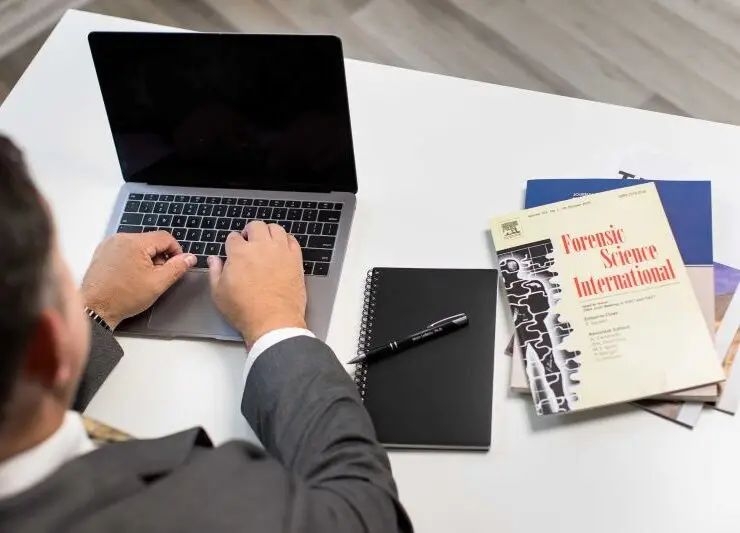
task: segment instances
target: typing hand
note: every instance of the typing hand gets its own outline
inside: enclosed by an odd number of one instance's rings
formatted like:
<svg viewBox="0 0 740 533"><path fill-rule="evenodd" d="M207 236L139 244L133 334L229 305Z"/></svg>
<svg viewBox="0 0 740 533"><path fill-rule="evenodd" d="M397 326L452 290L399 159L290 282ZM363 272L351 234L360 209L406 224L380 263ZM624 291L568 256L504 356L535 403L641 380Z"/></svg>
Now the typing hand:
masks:
<svg viewBox="0 0 740 533"><path fill-rule="evenodd" d="M90 266L83 280L81 290L85 304L103 318L113 329L123 320L146 310L196 262L196 257L190 254L183 254L180 245L169 233L162 231L137 234L117 234L107 239L100 244L95 252Z"/></svg>
<svg viewBox="0 0 740 533"><path fill-rule="evenodd" d="M305 328L306 292L302 263L301 249L295 238L278 225L256 221L249 223L242 234L232 233L226 241L227 260L225 264L216 256L209 257L210 279L214 301L223 315L243 336L248 345L270 331L285 327L298 327Z"/></svg>

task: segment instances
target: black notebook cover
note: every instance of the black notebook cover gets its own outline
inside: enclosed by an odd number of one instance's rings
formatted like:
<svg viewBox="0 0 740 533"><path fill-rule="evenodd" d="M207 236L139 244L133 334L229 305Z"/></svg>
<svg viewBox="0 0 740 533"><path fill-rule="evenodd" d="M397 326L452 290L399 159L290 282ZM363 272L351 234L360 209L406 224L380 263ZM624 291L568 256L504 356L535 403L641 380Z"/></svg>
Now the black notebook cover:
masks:
<svg viewBox="0 0 740 533"><path fill-rule="evenodd" d="M381 443L390 448L418 448L489 449L491 440L493 369L497 276L497 270L469 269L431 269L375 268L368 275L363 322L359 350L363 351L400 339L426 327L431 323L458 313L466 313L469 318L469 326L375 362L358 365L355 378Z"/></svg>

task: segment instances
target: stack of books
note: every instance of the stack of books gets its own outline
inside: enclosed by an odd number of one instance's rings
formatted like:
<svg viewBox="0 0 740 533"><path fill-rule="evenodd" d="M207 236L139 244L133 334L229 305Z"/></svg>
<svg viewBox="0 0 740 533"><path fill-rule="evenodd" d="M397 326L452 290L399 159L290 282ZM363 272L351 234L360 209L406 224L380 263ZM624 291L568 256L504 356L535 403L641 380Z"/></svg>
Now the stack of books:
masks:
<svg viewBox="0 0 740 533"><path fill-rule="evenodd" d="M515 333L506 351L513 357L510 383L512 390L531 395L537 415L551 415L628 402L664 418L694 428L706 404L734 415L740 402L740 369L732 367L740 342L740 271L713 261L711 189L710 181L657 181L622 179L537 179L527 181L524 210L491 219L490 226Z"/></svg>

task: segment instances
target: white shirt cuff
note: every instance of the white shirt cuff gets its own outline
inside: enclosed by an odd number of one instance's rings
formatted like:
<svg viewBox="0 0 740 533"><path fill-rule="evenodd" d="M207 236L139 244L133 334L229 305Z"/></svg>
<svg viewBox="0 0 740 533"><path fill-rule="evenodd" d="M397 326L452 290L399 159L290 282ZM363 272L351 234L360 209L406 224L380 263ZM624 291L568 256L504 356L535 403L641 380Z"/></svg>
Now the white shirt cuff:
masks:
<svg viewBox="0 0 740 533"><path fill-rule="evenodd" d="M301 336L307 336L315 339L315 335L307 329L290 327L273 330L265 334L257 340L249 351L247 357L243 377L245 381L252 366L259 356L268 349L281 342L290 338Z"/></svg>

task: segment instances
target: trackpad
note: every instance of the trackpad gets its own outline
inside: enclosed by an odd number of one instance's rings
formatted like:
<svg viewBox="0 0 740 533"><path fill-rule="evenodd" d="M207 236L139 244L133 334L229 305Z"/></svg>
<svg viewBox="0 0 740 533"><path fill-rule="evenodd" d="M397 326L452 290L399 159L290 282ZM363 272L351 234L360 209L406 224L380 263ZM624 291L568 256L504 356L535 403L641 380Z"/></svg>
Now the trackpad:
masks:
<svg viewBox="0 0 740 533"><path fill-rule="evenodd" d="M215 306L211 297L209 281L207 272L189 272L159 299L153 308L148 325L151 329L169 333L175 336L186 336L208 337L227 340L241 340L240 335L226 323Z"/></svg>

